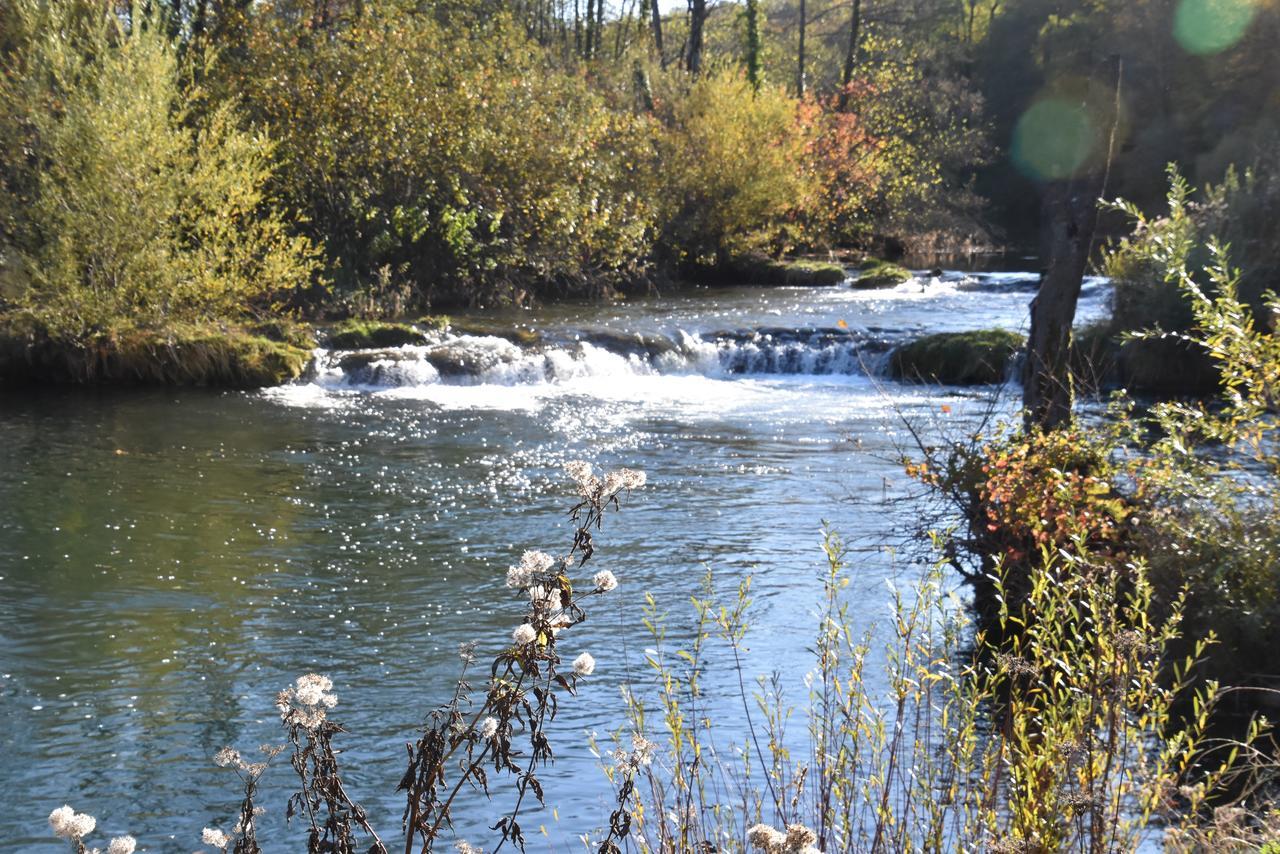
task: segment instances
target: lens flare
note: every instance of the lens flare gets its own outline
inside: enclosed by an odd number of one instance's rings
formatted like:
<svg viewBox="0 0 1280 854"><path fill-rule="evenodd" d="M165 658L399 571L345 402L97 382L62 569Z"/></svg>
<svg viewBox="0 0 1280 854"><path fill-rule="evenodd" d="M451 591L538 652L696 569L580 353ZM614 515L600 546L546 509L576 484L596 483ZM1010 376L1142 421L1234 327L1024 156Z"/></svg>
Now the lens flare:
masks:
<svg viewBox="0 0 1280 854"><path fill-rule="evenodd" d="M1070 177L1083 165L1098 143L1097 130L1084 105L1055 98L1045 98L1032 105L1020 118L1014 130L1011 151L1014 165L1029 177L1040 180L1054 180Z"/></svg>
<svg viewBox="0 0 1280 854"><path fill-rule="evenodd" d="M1254 0L1181 0L1176 11L1174 23L1174 36L1183 49L1195 55L1207 55L1220 52L1236 43L1244 34L1252 20L1256 10Z"/></svg>

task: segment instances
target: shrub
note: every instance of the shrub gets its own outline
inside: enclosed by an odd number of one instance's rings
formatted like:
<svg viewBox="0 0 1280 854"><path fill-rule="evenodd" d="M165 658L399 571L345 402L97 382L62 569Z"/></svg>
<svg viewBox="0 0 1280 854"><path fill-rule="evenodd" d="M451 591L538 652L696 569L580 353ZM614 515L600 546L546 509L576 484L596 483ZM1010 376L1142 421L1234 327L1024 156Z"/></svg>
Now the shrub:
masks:
<svg viewBox="0 0 1280 854"><path fill-rule="evenodd" d="M661 181L659 190L669 207L664 214L660 245L673 251L679 264L717 265L754 252L777 254L804 241L803 218L816 202L817 184L810 169L808 151L817 129L812 112L778 88L763 84L757 92L737 71L726 70L705 76L687 84L679 77L666 80L667 88L656 95L663 131L660 140Z"/></svg>
<svg viewBox="0 0 1280 854"><path fill-rule="evenodd" d="M649 123L627 111L613 110L578 71L562 69L503 14L485 23L454 21L451 26L393 4L368 8L365 14L320 35L281 6L263 4L253 12L247 59L227 74L226 88L244 91L249 108L280 137L280 189L307 217L306 230L327 242L328 262L342 294L355 292L380 275L392 290L406 285L416 305L485 304L526 301L532 293L597 293L645 274L653 227L653 200L645 179L652 152Z"/></svg>
<svg viewBox="0 0 1280 854"><path fill-rule="evenodd" d="M130 16L90 14L72 0L46 4L22 3L16 8L29 22L30 40L6 56L0 91L1 136L20 144L0 152L0 170L16 203L0 254L9 299L38 317L52 337L81 342L121 325L160 330L172 324L235 318L280 307L292 293L312 282L314 254L307 240L289 235L280 214L271 207L265 191L273 148L262 134L243 128L232 103L224 103L203 116L192 111L198 95L185 83L183 70L160 18L135 9Z"/></svg>

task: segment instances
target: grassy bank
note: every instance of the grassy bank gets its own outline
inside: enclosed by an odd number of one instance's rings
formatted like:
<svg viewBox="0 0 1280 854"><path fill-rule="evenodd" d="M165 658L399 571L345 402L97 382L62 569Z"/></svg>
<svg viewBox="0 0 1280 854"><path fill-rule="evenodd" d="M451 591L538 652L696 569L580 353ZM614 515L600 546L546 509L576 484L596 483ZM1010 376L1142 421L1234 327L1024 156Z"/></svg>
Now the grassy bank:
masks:
<svg viewBox="0 0 1280 854"><path fill-rule="evenodd" d="M245 326L183 324L162 331L126 327L80 338L60 336L29 315L15 313L0 317L0 381L9 384L74 384L155 385L251 388L278 385L301 376L310 358L306 333L278 324L256 329Z"/></svg>

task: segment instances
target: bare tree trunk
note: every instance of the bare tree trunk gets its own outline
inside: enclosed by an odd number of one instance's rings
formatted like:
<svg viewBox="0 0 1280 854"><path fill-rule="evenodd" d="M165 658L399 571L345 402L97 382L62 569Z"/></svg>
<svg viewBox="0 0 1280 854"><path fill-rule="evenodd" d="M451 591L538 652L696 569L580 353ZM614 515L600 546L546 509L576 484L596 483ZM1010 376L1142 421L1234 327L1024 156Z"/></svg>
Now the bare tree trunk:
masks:
<svg viewBox="0 0 1280 854"><path fill-rule="evenodd" d="M1049 263L1031 307L1031 323L1023 369L1024 426L1052 429L1070 420L1073 398L1073 389L1069 366L1071 331L1097 218L1099 181L1090 178L1084 180L1056 182L1045 189L1042 213L1047 223Z"/></svg>
<svg viewBox="0 0 1280 854"><path fill-rule="evenodd" d="M595 11L597 0L587 0L586 12L585 55L589 59L594 55L596 38L595 31Z"/></svg>
<svg viewBox="0 0 1280 854"><path fill-rule="evenodd" d="M1047 226L1049 263L1031 307L1031 323L1022 374L1023 386L1024 426L1029 430L1034 427L1053 429L1070 421L1073 401L1073 385L1070 367L1071 332L1083 279L1092 249L1100 199L1105 195L1113 156L1120 104L1122 69L1118 56L1115 60L1115 110L1105 163L1101 170L1066 181L1056 181L1046 188L1043 200L1042 217Z"/></svg>
<svg viewBox="0 0 1280 854"><path fill-rule="evenodd" d="M861 0L853 0L848 42L842 76L842 84L837 107L842 111L847 109L849 100L849 87L851 83L856 65L859 42L859 34L861 19Z"/></svg>
<svg viewBox="0 0 1280 854"><path fill-rule="evenodd" d="M666 68L666 58L664 53L662 27L661 12L659 8L659 0L649 0L649 5L652 22L652 29L655 49L659 59L661 68Z"/></svg>
<svg viewBox="0 0 1280 854"><path fill-rule="evenodd" d="M628 0L622 0L620 8L620 20L615 40L614 60L618 60L621 56L627 42L632 14L635 8L634 0L628 5Z"/></svg>
<svg viewBox="0 0 1280 854"><path fill-rule="evenodd" d="M693 74L699 73L701 69L702 59L704 25L707 13L707 0L688 0L689 18L689 40L686 66L688 71Z"/></svg>
<svg viewBox="0 0 1280 854"><path fill-rule="evenodd" d="M803 98L806 91L806 46L807 12L806 0L799 0L798 15L799 15L798 26L797 71L796 90L797 98Z"/></svg>

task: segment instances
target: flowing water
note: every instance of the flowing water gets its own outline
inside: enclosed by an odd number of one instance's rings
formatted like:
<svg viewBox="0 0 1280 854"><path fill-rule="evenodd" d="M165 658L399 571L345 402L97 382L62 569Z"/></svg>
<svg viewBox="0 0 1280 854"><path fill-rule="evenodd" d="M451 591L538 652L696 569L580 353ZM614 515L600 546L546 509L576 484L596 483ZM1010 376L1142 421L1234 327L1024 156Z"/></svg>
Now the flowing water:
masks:
<svg viewBox="0 0 1280 854"><path fill-rule="evenodd" d="M901 418L960 430L987 408L992 392L891 384L874 377L891 346L926 332L1002 326L1024 330L1036 276L1024 273L944 274L880 292L838 287L704 290L613 305L560 305L524 313L468 318L424 347L320 355L307 381L255 394L191 390L10 392L0 398L0 779L8 807L0 813L0 850L55 851L44 817L63 802L98 816L102 832L135 834L149 851L191 852L204 825L230 826L238 800L234 776L208 760L224 744L245 749L280 738L273 694L301 673L320 670L336 682L350 788L389 838L398 837L403 746L428 710L447 696L459 671L458 644L478 640L482 657L501 647L523 610L503 584L505 568L526 548L565 549L572 496L561 469L568 459L645 469L650 482L606 522L592 566L614 570L622 587L593 603L588 622L561 636L561 654L589 650L599 664L578 698L566 698L553 729L557 763L544 774L551 809L525 818L531 850L563 850L608 819L610 792L586 739L622 726L619 684L646 676L645 650L653 644L639 621L645 591L668 612L672 647L688 634L693 595L708 569L726 595L748 571L756 574L748 672L780 671L798 699L821 586L820 526L825 519L854 546L851 594L860 621L885 615L887 582L913 569L884 546L910 532L916 511L890 499L906 486L892 458L911 443ZM290 773L282 756L267 777L266 851L300 851L300 832L284 835L283 804ZM743 726L735 675L713 655L707 679L715 719L731 734ZM477 841L507 803L501 791L491 804L476 796L458 809L458 827ZM1105 312L1106 282L1086 282L1080 322Z"/></svg>

